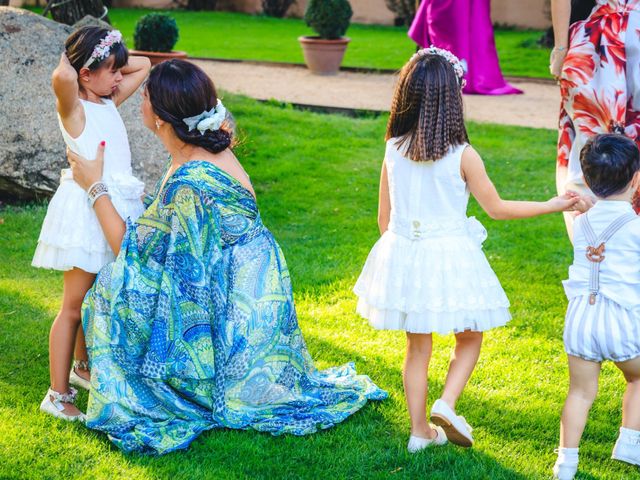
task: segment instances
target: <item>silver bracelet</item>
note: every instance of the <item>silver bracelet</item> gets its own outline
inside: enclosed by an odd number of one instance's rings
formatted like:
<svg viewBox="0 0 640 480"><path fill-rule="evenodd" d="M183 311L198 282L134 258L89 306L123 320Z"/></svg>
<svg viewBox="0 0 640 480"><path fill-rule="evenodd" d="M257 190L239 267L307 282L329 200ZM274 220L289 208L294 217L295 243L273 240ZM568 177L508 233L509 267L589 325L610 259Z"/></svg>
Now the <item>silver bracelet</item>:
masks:
<svg viewBox="0 0 640 480"><path fill-rule="evenodd" d="M562 51L567 50L567 47L566 46L563 46L559 47L554 47L553 50L556 51Z"/></svg>
<svg viewBox="0 0 640 480"><path fill-rule="evenodd" d="M95 203L98 198L104 195L109 195L108 187L105 183L101 182L96 182L90 186L87 192L88 197L91 207L93 207Z"/></svg>
<svg viewBox="0 0 640 480"><path fill-rule="evenodd" d="M108 192L107 191L103 191L98 193L92 198L91 203L91 207L94 207L95 203L99 197L106 195L110 198L110 196Z"/></svg>

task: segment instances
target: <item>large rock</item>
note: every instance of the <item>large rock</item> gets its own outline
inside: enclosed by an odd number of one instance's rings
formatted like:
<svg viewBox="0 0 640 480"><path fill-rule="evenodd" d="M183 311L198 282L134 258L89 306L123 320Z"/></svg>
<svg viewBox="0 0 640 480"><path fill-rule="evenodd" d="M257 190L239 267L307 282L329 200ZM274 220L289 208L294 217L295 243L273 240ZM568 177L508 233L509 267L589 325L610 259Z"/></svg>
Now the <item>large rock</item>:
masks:
<svg viewBox="0 0 640 480"><path fill-rule="evenodd" d="M65 40L73 28L52 21L25 10L0 6L0 197L11 200L28 200L52 195L59 182L60 169L67 167L63 140L58 125L55 108L55 99L51 87L51 74L58 63ZM158 139L143 126L140 113L141 95L136 93L120 107L120 112L128 131L131 146L134 172L149 188L153 186L167 160L167 156Z"/></svg>

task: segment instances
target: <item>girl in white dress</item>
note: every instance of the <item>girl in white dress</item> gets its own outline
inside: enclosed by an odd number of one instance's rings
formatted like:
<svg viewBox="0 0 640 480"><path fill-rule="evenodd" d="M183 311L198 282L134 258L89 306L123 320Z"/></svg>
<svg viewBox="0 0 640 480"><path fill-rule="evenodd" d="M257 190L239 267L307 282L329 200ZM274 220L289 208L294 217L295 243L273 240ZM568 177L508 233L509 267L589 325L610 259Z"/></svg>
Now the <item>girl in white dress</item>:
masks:
<svg viewBox="0 0 640 480"><path fill-rule="evenodd" d="M468 448L473 442L471 429L463 418L456 415L455 405L478 360L484 331L506 324L510 319L508 299L481 249L487 232L475 218L465 216L470 191L485 211L494 219L522 218L571 209L579 199L571 193L543 202L508 201L501 199L486 172L481 158L469 144L463 117L463 68L458 59L448 51L432 47L417 52L402 69L395 93L388 125L386 151L381 173L378 221L382 235L371 251L354 289L359 298L357 310L376 329L406 330L407 348L403 374L405 393L411 424L409 451L414 452L433 444L439 445L448 441ZM434 403L429 424L426 417L427 373L431 353L433 332L442 334L455 333L456 343L442 397Z"/></svg>
<svg viewBox="0 0 640 480"><path fill-rule="evenodd" d="M126 129L116 108L134 92L144 80L150 68L150 60L140 57L130 57L118 31L91 26L81 28L70 35L65 43L65 51L52 77L60 129L68 149L92 159L100 142L107 142L103 178L118 212L124 218L135 218L143 212L142 197L144 185L132 175L131 157ZM62 172L60 185L49 204L32 264L33 266L64 271L64 285L62 306L51 328L49 342L49 352L51 386L41 404L42 411L66 420L83 420L84 416L74 404L76 391L69 383L88 389L89 372L83 334L80 325L82 300L93 283L97 272L114 257L102 231L84 190L75 183L68 168ZM95 190L93 194L94 198L105 193ZM71 368L72 353L76 360Z"/></svg>

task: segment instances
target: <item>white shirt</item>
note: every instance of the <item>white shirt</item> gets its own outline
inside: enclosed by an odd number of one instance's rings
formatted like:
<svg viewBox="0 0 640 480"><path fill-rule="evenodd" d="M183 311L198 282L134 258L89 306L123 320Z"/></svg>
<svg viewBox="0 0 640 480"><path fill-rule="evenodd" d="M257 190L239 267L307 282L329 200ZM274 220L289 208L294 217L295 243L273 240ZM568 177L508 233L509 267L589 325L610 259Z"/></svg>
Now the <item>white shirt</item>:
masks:
<svg viewBox="0 0 640 480"><path fill-rule="evenodd" d="M624 307L631 310L640 309L640 217L622 226L605 244L604 259L600 264L599 283L599 294L606 297ZM616 218L628 213L634 213L630 202L622 201L600 200L585 214L577 217L574 226L574 260L569 269L569 278L562 282L568 299L590 294L589 282L590 278L591 262L586 256L587 247L589 243L584 232L584 217L587 216L595 234L599 236Z"/></svg>

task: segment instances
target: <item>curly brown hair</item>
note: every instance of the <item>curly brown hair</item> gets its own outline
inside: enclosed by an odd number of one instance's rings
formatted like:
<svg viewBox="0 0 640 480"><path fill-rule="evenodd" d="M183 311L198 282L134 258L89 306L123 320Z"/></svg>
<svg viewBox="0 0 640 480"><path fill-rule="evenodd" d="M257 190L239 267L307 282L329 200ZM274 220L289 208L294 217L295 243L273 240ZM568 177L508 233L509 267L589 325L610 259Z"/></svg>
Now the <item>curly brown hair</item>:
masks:
<svg viewBox="0 0 640 480"><path fill-rule="evenodd" d="M462 81L458 78L452 65L444 57L433 54L413 57L402 69L395 91L390 116L387 127L386 139L397 138L396 144L398 148L405 147L407 157L414 161L435 161L444 157L450 148L469 142L463 116Z"/></svg>

